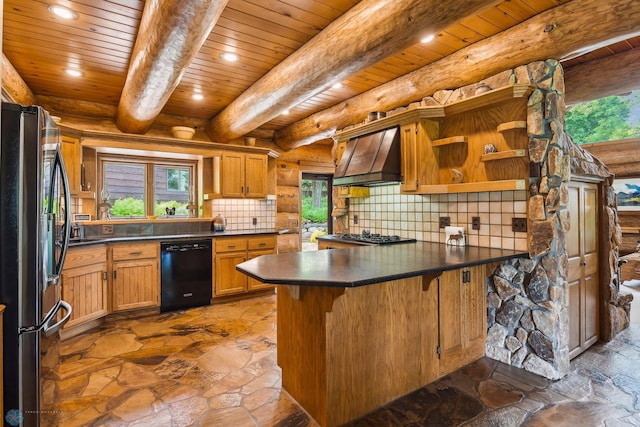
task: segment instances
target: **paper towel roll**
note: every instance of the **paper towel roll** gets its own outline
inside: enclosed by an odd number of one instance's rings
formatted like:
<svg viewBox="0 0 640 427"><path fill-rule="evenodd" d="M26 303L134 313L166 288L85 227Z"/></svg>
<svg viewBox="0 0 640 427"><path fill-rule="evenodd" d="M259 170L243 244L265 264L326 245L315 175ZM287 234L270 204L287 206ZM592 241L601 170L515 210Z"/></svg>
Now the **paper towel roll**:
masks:
<svg viewBox="0 0 640 427"><path fill-rule="evenodd" d="M464 231L464 227L450 226L445 226L446 241L445 241L447 245L464 246L466 245L466 239Z"/></svg>

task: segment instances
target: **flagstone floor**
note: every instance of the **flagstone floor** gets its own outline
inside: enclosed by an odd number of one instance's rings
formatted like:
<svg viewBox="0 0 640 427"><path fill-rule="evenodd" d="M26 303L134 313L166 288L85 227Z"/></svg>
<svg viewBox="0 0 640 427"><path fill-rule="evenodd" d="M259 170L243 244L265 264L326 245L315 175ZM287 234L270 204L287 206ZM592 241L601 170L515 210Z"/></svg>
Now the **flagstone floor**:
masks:
<svg viewBox="0 0 640 427"><path fill-rule="evenodd" d="M46 384L51 413L42 417L45 424L65 426L155 426L241 427L246 426L317 426L281 388L280 370L276 364L275 295L189 310L107 322L101 328L63 342L60 349L62 361L55 373L59 378ZM572 372L562 380L553 382L488 359L483 359L347 424L351 426L590 426L640 426L640 324L633 324L610 343L599 343L571 363Z"/></svg>

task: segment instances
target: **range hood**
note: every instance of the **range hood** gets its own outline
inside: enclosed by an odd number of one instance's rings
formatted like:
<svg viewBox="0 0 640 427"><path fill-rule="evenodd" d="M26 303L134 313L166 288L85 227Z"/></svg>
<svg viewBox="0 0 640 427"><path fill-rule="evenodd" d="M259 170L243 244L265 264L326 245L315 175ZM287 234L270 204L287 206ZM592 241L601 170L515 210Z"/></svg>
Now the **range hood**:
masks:
<svg viewBox="0 0 640 427"><path fill-rule="evenodd" d="M337 186L344 186L355 185L364 186L401 181L400 164L400 134L398 126L366 135L350 139L334 175L333 184Z"/></svg>

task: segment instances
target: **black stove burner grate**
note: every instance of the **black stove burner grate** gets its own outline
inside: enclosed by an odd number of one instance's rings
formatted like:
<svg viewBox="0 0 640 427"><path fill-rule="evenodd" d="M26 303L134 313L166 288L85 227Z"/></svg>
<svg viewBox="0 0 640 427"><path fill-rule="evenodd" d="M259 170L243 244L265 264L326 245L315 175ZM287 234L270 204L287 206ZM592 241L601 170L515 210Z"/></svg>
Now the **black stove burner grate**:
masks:
<svg viewBox="0 0 640 427"><path fill-rule="evenodd" d="M403 238L399 236L395 235L382 235L378 233L371 233L365 230L360 234L353 234L347 233L339 235L340 238L346 240L353 240L367 243L378 244L383 244L406 243L415 242L416 239L407 238Z"/></svg>

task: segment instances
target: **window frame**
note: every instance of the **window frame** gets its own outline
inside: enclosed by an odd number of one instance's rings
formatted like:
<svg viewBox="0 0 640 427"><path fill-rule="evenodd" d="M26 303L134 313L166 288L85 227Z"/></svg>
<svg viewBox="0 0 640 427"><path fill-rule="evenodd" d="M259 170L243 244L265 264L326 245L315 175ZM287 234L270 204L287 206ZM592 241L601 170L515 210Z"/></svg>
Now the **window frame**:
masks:
<svg viewBox="0 0 640 427"><path fill-rule="evenodd" d="M198 200L199 192L197 183L198 171L198 161L189 159L172 159L161 157L150 157L125 155L106 153L98 153L97 159L98 169L98 188L96 188L96 196L97 204L101 203L101 194L104 187L104 167L105 163L125 163L145 166L144 216L131 217L118 217L118 219L143 219L150 215L154 215L155 200L155 187L154 185L155 167L159 166L167 168L186 169L190 170L190 176L191 184L189 192L191 201ZM181 218L187 217L180 215L175 216Z"/></svg>

